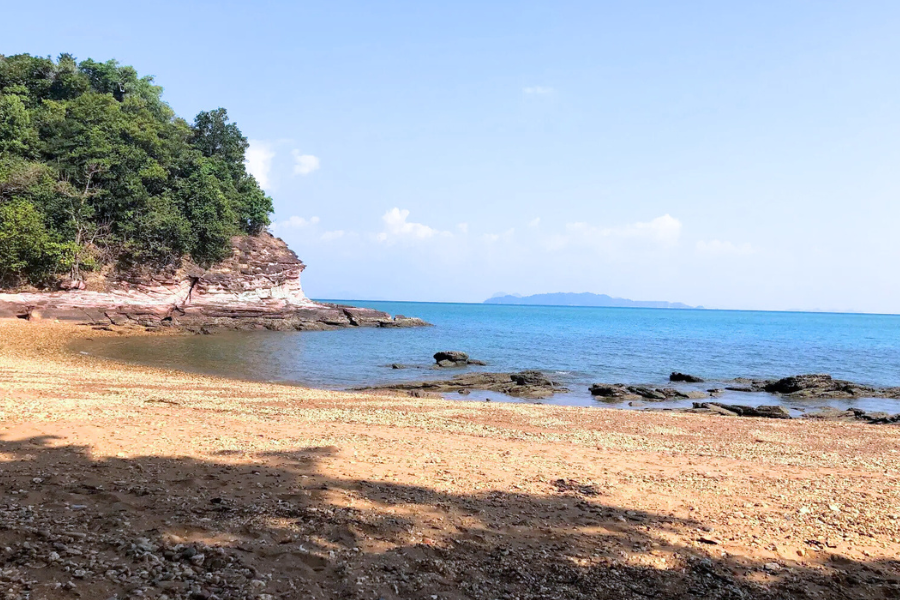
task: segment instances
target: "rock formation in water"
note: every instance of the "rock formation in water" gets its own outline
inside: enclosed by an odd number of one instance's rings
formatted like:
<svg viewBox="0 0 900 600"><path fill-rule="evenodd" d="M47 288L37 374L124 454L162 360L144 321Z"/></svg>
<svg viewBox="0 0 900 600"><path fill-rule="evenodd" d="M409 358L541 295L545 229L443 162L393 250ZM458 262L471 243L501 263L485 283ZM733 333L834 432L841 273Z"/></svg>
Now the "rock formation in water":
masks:
<svg viewBox="0 0 900 600"><path fill-rule="evenodd" d="M447 380L402 382L370 387L354 388L360 391L402 391L414 396L455 392L466 394L477 390L498 392L514 397L532 399L542 399L569 390L549 378L539 371L528 370L514 373L494 373L484 372L463 374Z"/></svg>
<svg viewBox="0 0 900 600"><path fill-rule="evenodd" d="M302 291L300 277L305 266L282 240L266 233L256 236L239 236L232 239L232 255L206 270L188 261L180 268L155 273L145 269L95 275L87 280L54 292L0 293L0 317L38 318L82 321L100 325L136 325L146 327L172 326L195 331L204 331L210 328L300 330L317 330L359 326L402 327L427 325L423 320L400 316L392 317L383 311L312 302Z"/></svg>

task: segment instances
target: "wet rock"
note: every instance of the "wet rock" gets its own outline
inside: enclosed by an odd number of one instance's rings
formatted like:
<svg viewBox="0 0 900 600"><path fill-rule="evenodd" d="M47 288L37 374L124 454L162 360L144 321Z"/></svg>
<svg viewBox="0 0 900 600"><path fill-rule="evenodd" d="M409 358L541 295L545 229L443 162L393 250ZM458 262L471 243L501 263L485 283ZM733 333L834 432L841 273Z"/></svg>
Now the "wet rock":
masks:
<svg viewBox="0 0 900 600"><path fill-rule="evenodd" d="M673 382L681 382L698 383L704 381L702 378L692 375L679 372L672 372L669 377L669 380Z"/></svg>
<svg viewBox="0 0 900 600"><path fill-rule="evenodd" d="M634 394L649 400L666 400L667 396L660 390L654 390L647 387L639 386L628 386L627 390Z"/></svg>
<svg viewBox="0 0 900 600"><path fill-rule="evenodd" d="M629 396L633 396L623 384L606 384L598 383L590 386L589 390L592 396L608 398L617 398L624 399Z"/></svg>
<svg viewBox="0 0 900 600"><path fill-rule="evenodd" d="M498 392L515 397L531 399L540 399L549 397L556 393L569 391L568 389L553 381L538 371L523 371L515 373L465 373L446 380L419 381L388 384L381 386L356 388L357 391L403 391L411 394L416 393L442 394L452 392L463 393L477 390Z"/></svg>
<svg viewBox="0 0 900 600"><path fill-rule="evenodd" d="M442 351L434 354L433 357L438 367L443 368L463 367L469 365L478 365L482 366L487 364L479 360L470 359L467 353L458 351Z"/></svg>
<svg viewBox="0 0 900 600"><path fill-rule="evenodd" d="M763 405L755 407L742 405L733 405L716 402L695 402L693 405L695 409L705 409L715 413L730 416L761 417L766 418L791 419L790 413L783 407L775 405Z"/></svg>
<svg viewBox="0 0 900 600"><path fill-rule="evenodd" d="M434 354L434 359L437 363L441 363L443 361L447 361L453 363L467 363L469 359L468 353L457 351L442 351Z"/></svg>
<svg viewBox="0 0 900 600"><path fill-rule="evenodd" d="M858 408L851 408L844 410L831 407L822 407L807 412L802 416L808 419L851 422L862 422L872 424L900 424L900 414L892 414L880 411L868 412Z"/></svg>

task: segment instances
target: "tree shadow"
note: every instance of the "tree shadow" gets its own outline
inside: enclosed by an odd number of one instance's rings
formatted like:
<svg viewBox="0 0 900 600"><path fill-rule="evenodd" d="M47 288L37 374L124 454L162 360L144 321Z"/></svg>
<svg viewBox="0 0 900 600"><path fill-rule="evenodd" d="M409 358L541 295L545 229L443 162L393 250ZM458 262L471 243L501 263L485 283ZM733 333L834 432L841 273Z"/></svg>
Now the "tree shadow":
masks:
<svg viewBox="0 0 900 600"><path fill-rule="evenodd" d="M685 531L703 532L703 523L606 504L601 490L571 480L549 482L547 495L499 492L456 494L425 487L325 476L321 462L337 452L332 446L254 455L249 463L241 452L221 452L211 460L152 456L93 459L87 446L59 445L50 437L17 441L0 441L0 588L11 598L262 598L433 598L442 599L521 598L900 598L900 561L853 561L812 547L802 563L767 564L751 559L725 555L716 545L685 543Z"/></svg>

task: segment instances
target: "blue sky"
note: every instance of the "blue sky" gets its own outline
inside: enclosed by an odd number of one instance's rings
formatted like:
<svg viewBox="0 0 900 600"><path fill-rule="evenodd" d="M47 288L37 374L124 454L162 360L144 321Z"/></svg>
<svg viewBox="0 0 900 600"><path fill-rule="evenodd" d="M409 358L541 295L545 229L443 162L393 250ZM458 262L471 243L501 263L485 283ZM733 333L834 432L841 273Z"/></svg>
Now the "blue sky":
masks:
<svg viewBox="0 0 900 600"><path fill-rule="evenodd" d="M190 119L200 110L224 106L252 142L249 165L276 202L275 229L308 265L303 284L312 297L478 302L496 292L588 291L638 299L679 301L719 308L812 309L900 312L900 81L898 74L900 2L813 2L784 0L777 2L256 2L59 3L2 2L1 52L119 60L157 78L175 112Z"/></svg>

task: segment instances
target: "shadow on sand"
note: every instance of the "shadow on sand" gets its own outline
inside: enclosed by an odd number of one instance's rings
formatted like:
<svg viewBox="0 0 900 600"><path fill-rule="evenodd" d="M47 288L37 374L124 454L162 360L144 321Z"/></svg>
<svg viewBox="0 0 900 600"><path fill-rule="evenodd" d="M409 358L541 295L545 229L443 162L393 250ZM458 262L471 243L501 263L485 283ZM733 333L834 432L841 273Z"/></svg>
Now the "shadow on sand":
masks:
<svg viewBox="0 0 900 600"><path fill-rule="evenodd" d="M613 598L900 598L900 562L856 562L811 546L802 566L782 567L724 554L717 545L678 544L675 530L702 530L703 524L604 504L602 491L570 481L555 481L546 496L492 492L458 495L421 487L324 476L320 464L336 451L325 447L251 456L223 451L212 460L158 457L93 459L86 447L57 445L52 439L38 438L0 443L0 588L8 598L262 598L458 599Z"/></svg>

